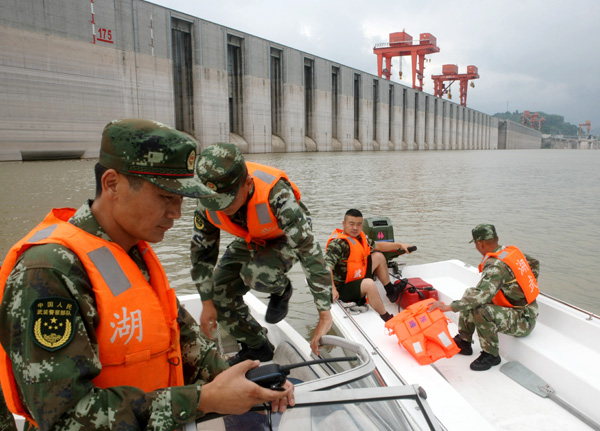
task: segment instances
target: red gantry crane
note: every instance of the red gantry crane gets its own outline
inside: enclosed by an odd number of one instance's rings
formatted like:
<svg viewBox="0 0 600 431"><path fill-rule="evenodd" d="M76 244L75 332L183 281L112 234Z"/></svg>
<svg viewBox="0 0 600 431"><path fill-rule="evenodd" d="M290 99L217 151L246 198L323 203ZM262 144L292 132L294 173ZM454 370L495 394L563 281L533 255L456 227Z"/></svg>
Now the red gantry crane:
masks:
<svg viewBox="0 0 600 431"><path fill-rule="evenodd" d="M579 135L582 135L582 127L588 128L587 129L587 135L590 135L591 127L591 120L590 122L589 120L582 124L579 124Z"/></svg>
<svg viewBox="0 0 600 431"><path fill-rule="evenodd" d="M450 86L456 81L459 81L460 85L460 103L462 106L466 106L468 84L470 80L478 79L479 77L477 67L472 65L467 66L467 73L463 74L459 74L457 65L450 64L442 66L442 75L431 75L434 82L434 95L441 98L444 94L448 94L450 100L451 98ZM450 81L450 83L446 86L443 82ZM471 81L471 87L474 87L474 83Z"/></svg>
<svg viewBox="0 0 600 431"><path fill-rule="evenodd" d="M378 77L384 77L389 80L391 75L392 58L398 56L400 57L410 55L412 63L412 74L413 88L423 91L423 73L424 69L425 55L441 51L437 46L437 41L435 37L428 33L421 33L418 44L414 44L412 36L403 31L389 34L389 43L378 43L372 50L377 56ZM383 67L383 61L385 58L385 70ZM400 79L402 73L400 70Z"/></svg>
<svg viewBox="0 0 600 431"><path fill-rule="evenodd" d="M541 123L547 120L537 112L533 113L527 110L523 112L523 125L527 125L528 121L531 128L536 128L536 124L539 131L541 132Z"/></svg>
<svg viewBox="0 0 600 431"><path fill-rule="evenodd" d="M533 114L532 115L530 119L532 128L536 128L535 127L537 123L537 128L541 133L541 128L542 122L546 121L545 117L542 116L537 112Z"/></svg>

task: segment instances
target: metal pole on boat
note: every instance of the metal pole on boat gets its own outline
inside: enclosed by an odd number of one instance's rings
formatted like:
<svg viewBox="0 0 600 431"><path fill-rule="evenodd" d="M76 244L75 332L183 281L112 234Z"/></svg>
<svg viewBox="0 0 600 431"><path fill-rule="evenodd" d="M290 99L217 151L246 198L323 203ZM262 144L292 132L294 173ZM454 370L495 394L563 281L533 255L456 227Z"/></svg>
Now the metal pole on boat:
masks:
<svg viewBox="0 0 600 431"><path fill-rule="evenodd" d="M582 421L595 430L600 431L600 425L575 408L575 407L565 401L558 396L553 388L539 376L519 362L517 361L511 361L504 364L500 367L500 371L509 377L513 380L532 392L544 398L549 398Z"/></svg>

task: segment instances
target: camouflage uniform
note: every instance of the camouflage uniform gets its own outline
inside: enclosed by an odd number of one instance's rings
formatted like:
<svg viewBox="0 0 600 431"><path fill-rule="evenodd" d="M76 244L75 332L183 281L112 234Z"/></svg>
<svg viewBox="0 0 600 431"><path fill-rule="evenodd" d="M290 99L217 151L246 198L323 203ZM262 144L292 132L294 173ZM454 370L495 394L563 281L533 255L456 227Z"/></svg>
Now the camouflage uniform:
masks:
<svg viewBox="0 0 600 431"><path fill-rule="evenodd" d="M228 367L217 353L213 344L203 338L199 327L193 318L183 307L179 306L177 320L181 330L180 338L185 386L169 387L146 393L137 388L129 386L116 386L103 389L96 387L92 381L101 371L96 331L99 317L95 295L89 278L83 265L74 252L62 245L53 243L31 247L20 256L6 282L0 309L0 342L10 357L22 401L42 430L110 430L173 430L204 414L196 410L199 404L202 385ZM126 169L160 175L160 166L168 168L169 178L155 178L152 182L177 193L198 196L193 174L193 161L196 142L182 134L165 126L143 120L125 120L120 123L111 123L104 132L100 162L116 169ZM34 319L31 307L36 300L49 297L68 298L76 303L80 312L75 316L74 333L72 339L56 350L49 351L36 344L31 332ZM90 234L112 241L91 213L91 201L82 206L69 222ZM149 278L146 265L136 246L128 253L145 277ZM179 139L182 146L176 155L168 152L179 144L174 139ZM152 146L152 154L143 154L142 146ZM119 153L131 163L120 166ZM111 161L106 157L111 151L117 158ZM151 158L160 159L158 163L145 163ZM119 148L117 142L127 142L125 148ZM117 133L124 133L127 138L119 138ZM191 159L191 169L184 168ZM146 174L138 175L148 180ZM182 177L173 179L173 174ZM29 423L29 429L36 429Z"/></svg>
<svg viewBox="0 0 600 431"><path fill-rule="evenodd" d="M0 390L0 431L16 431L17 429L12 413L8 409L5 402L4 397Z"/></svg>
<svg viewBox="0 0 600 431"><path fill-rule="evenodd" d="M460 300L453 301L450 305L453 311L460 312L459 325L459 334L461 339L472 342L472 337L475 331L477 332L482 350L494 356L499 356L499 349L498 332L520 337L530 334L534 328L538 314L538 306L535 300L528 305L523 291L517 282L513 273L507 264L496 258L490 257L484 264L480 281L476 287L467 289ZM500 289L506 297L515 307L511 308L496 305L492 303L492 299ZM537 279L539 272L539 261L524 254L533 273ZM480 234L479 238L484 239L496 237L495 228L493 233ZM494 252L504 249L504 246L498 246ZM486 227L494 227L491 225L478 225Z"/></svg>
<svg viewBox="0 0 600 431"><path fill-rule="evenodd" d="M290 282L286 274L296 262L300 262L305 272L310 290L318 311L330 310L331 304L331 278L325 266L322 250L312 231L310 214L302 202L296 200L291 185L284 179L280 179L272 188L269 195L269 204L278 226L285 233L281 237L269 240L263 246L253 243L251 248L243 238L235 238L228 246L226 251L217 264L221 231L206 217L206 211L226 207L238 191L237 187L227 196L219 195L209 199L200 198L195 212L193 236L191 243L192 276L203 301L212 300L218 314L219 323L235 338L253 348L262 346L266 339L261 326L250 314L242 296L252 288L260 292L280 294ZM230 186L229 182L242 180L246 175L245 165L235 178L225 176L225 171L230 168L223 159L233 159L233 164L244 164L243 157L232 144L219 144L204 151L198 163L198 171L200 179L207 175L207 169L213 177L223 176L223 183L204 181L213 190ZM230 219L245 229L247 225L247 206L243 205Z"/></svg>
<svg viewBox="0 0 600 431"><path fill-rule="evenodd" d="M325 262L332 271L334 280L336 287L341 284L344 284L347 276L347 264L343 262L346 261L350 254L350 246L347 240L338 238L334 238L328 244L325 255ZM367 237L367 243L371 249L371 253L374 251L375 241L374 241Z"/></svg>

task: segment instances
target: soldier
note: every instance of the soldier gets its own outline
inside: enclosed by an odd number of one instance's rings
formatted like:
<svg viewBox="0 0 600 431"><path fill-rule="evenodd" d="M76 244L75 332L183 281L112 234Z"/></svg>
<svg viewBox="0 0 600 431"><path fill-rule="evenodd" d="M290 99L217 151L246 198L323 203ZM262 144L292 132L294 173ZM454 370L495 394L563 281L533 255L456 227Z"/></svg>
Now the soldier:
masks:
<svg viewBox="0 0 600 431"><path fill-rule="evenodd" d="M392 302L396 302L400 293L399 280L395 284L391 283L386 260L382 252L401 250L408 252L409 245L393 242L373 241L366 237L363 231L363 215L358 209L350 209L345 214L342 225L343 229L336 229L328 240L325 259L328 266L332 272L333 284L333 299L339 299L345 303L354 303L359 304L366 295L372 308L386 321L393 317L385 308L372 275L375 274L383 285L388 299ZM359 311L364 306L358 305ZM350 307L351 311L356 307Z"/></svg>
<svg viewBox="0 0 600 431"><path fill-rule="evenodd" d="M271 360L273 356L273 347L266 338L263 328L250 314L242 296L251 289L271 294L265 319L269 323L277 323L286 316L292 292L291 283L286 274L298 260L302 265L319 314L319 320L311 342L312 351L317 353L320 339L332 326L330 276L325 266L322 251L312 232L310 214L300 199L300 192L283 171L270 167L245 161L237 146L227 143L218 143L205 149L198 160L197 171L199 178L213 195L209 198L200 198L195 212L194 229L191 245L192 277L204 302L200 321L203 332L210 337L217 320L241 345L241 350L227 362L234 364L245 359ZM217 265L221 229L235 236Z"/></svg>
<svg viewBox="0 0 600 431"><path fill-rule="evenodd" d="M10 250L0 272L0 342L0 367L3 393L12 412L26 416L32 429L80 430L137 429L173 430L210 412L241 414L257 404L272 401L274 410L285 409L287 402L293 403L292 385L287 383L283 392L264 389L245 378L245 373L260 363L248 361L230 368L217 354L213 344L203 339L198 325L179 303L156 256L147 242L160 242L181 214L182 196L199 197L202 184L193 176L197 143L191 137L162 124L148 120L126 119L110 122L103 130L99 161L96 167L96 197L77 210L66 208L52 210L41 224Z"/></svg>
<svg viewBox="0 0 600 431"><path fill-rule="evenodd" d="M471 370L484 371L500 363L498 333L521 337L530 334L535 326L538 310L538 306L535 299L539 292L537 281L539 270L539 263L536 259L524 254L515 246L500 246L495 228L492 224L479 224L471 232L476 249L484 256L478 270L482 273L481 279L476 287L467 289L460 300L455 300L448 306L439 301L432 304L428 310L440 309L445 312L449 311L460 312L459 333L454 339L464 356L473 354L471 343L473 334L477 331L482 351L480 356L470 364Z"/></svg>

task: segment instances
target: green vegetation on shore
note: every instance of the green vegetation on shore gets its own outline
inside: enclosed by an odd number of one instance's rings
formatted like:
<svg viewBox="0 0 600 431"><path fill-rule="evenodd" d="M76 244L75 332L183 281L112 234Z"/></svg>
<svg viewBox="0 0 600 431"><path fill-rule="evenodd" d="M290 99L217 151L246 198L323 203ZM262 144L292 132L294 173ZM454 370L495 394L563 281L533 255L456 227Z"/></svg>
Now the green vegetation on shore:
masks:
<svg viewBox="0 0 600 431"><path fill-rule="evenodd" d="M545 112L539 112L540 117L544 117L545 121L542 122L541 129L542 134L574 136L578 134L579 130L578 126L564 121L564 116L544 113ZM492 116L509 120L521 124L523 123L523 113L518 111L512 113L507 111L503 113L497 113ZM587 130L585 128L582 133L587 134ZM525 124L529 126L529 122ZM532 113L537 111L531 111Z"/></svg>

